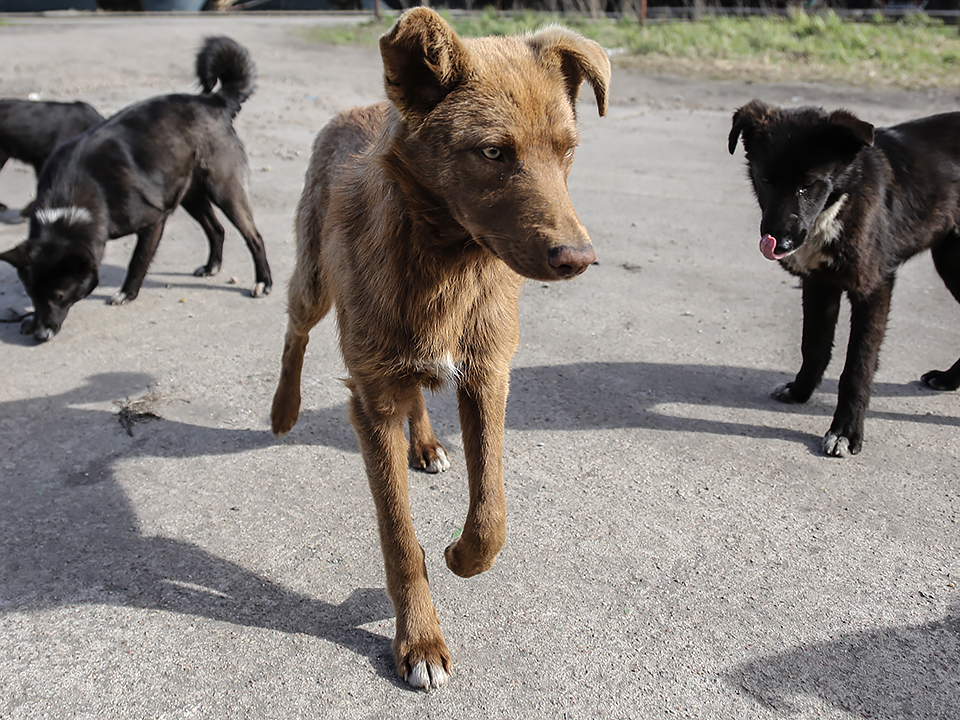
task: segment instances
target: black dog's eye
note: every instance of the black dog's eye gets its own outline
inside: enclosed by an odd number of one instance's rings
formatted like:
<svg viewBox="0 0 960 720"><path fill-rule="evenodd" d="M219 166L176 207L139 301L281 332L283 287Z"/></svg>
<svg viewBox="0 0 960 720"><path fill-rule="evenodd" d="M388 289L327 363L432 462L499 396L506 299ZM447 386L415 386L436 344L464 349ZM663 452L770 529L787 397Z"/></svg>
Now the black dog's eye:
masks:
<svg viewBox="0 0 960 720"><path fill-rule="evenodd" d="M66 291L62 290L56 290L51 293L50 298L51 301L58 304L62 303L66 300L67 296Z"/></svg>
<svg viewBox="0 0 960 720"><path fill-rule="evenodd" d="M499 161L503 159L503 153L501 149L496 147L488 147L480 149L480 153L487 159L493 161Z"/></svg>

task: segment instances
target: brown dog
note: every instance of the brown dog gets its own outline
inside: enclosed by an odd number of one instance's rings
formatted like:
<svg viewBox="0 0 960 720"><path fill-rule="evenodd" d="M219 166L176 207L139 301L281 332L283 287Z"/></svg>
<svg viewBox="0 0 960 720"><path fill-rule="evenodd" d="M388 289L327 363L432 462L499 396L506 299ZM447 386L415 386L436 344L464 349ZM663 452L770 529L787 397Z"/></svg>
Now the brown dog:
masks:
<svg viewBox="0 0 960 720"><path fill-rule="evenodd" d="M518 343L518 297L524 277L551 281L577 276L596 259L592 245L571 204L565 185L578 139L574 106L583 80L593 85L600 115L605 114L611 65L599 44L554 26L529 36L461 40L438 14L422 7L405 12L380 42L389 103L351 110L335 118L316 138L296 219L299 258L289 288L289 316L280 379L272 407L272 432L283 436L299 417L301 369L309 331L336 303L342 353L350 374L351 412L376 506L388 589L397 617L394 652L398 673L414 687L439 687L449 677L450 657L429 592L424 553L416 537L408 505L407 462L433 473L450 467L446 452L431 427L421 390L456 384L470 491L469 509L461 537L445 550L446 564L464 578L490 569L505 540L505 499L502 470L502 446L510 362ZM409 421L409 443L404 433L404 419Z"/></svg>

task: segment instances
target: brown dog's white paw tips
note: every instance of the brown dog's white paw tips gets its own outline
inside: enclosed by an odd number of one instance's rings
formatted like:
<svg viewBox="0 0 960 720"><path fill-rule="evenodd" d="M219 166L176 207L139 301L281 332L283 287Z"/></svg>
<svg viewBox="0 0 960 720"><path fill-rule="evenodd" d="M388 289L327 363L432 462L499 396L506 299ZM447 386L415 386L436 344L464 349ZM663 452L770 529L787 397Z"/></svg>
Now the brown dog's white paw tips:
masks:
<svg viewBox="0 0 960 720"><path fill-rule="evenodd" d="M437 457L435 459L431 459L423 468L426 473L437 473L445 471L451 467L451 463L445 451L442 447L437 447L436 450Z"/></svg>
<svg viewBox="0 0 960 720"><path fill-rule="evenodd" d="M424 689L438 688L445 684L449 678L449 675L441 665L424 661L420 661L413 665L406 679L412 687Z"/></svg>

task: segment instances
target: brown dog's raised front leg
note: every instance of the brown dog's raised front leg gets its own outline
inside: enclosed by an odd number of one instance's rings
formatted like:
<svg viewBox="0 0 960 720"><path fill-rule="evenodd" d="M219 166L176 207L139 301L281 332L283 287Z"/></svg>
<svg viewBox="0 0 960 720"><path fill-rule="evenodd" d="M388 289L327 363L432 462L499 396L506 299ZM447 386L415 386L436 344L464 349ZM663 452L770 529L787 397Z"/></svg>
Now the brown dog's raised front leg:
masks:
<svg viewBox="0 0 960 720"><path fill-rule="evenodd" d="M446 471L451 466L447 452L436 436L429 418L423 396L422 390L416 396L413 407L409 414L409 432L410 436L409 451L409 461L411 466L429 473L436 473Z"/></svg>
<svg viewBox="0 0 960 720"><path fill-rule="evenodd" d="M407 442L403 427L405 414L401 412L384 415L364 401L362 390L355 388L351 404L351 420L357 434L377 512L378 523L385 568L387 591L393 603L396 616L396 636L392 644L398 673L412 686L424 688L438 687L447 681L450 669L450 657L430 595L423 550L417 539L409 508L407 477Z"/></svg>
<svg viewBox="0 0 960 720"><path fill-rule="evenodd" d="M457 575L469 577L488 570L493 564L505 541L505 499L503 475L503 438L508 382L508 377L489 380L479 388L461 387L458 392L459 410L469 482L470 497L468 513L461 536L445 550L445 557L448 567Z"/></svg>

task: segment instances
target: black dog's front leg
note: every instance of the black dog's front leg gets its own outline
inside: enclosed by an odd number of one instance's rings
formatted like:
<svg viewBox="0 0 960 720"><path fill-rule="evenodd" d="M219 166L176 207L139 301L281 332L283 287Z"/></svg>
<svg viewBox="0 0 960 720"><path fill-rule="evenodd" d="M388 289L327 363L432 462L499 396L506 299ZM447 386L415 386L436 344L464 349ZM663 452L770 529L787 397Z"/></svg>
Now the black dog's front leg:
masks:
<svg viewBox="0 0 960 720"><path fill-rule="evenodd" d="M163 232L166 218L163 218L155 225L138 232L138 239L130 262L125 280L120 290L111 297L110 304L117 305L132 301L137 297L148 269L153 259Z"/></svg>
<svg viewBox="0 0 960 720"><path fill-rule="evenodd" d="M852 310L850 337L845 365L839 381L838 403L830 430L823 438L822 449L825 454L844 458L858 453L862 446L864 421L872 390L872 380L878 366L879 352L885 333L894 281L892 277L868 297L850 297Z"/></svg>
<svg viewBox="0 0 960 720"><path fill-rule="evenodd" d="M802 365L794 381L777 386L772 394L775 399L787 403L805 403L820 383L831 358L836 325L839 313L841 294L841 288L815 275L806 277L802 282L803 301L803 325L801 347Z"/></svg>

